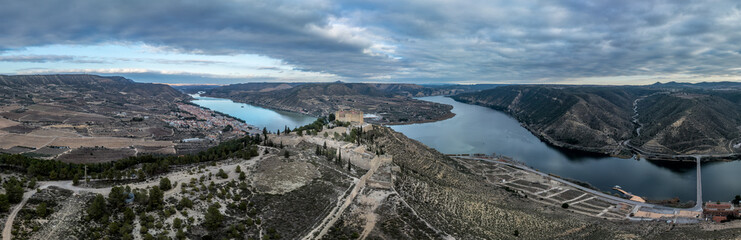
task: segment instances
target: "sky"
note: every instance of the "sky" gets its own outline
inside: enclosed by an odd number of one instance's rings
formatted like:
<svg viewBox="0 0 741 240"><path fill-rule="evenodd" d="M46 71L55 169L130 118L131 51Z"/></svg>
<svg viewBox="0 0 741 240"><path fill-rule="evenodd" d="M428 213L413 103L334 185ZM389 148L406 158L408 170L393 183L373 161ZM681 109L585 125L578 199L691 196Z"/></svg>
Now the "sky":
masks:
<svg viewBox="0 0 741 240"><path fill-rule="evenodd" d="M562 0L535 1L523 0L408 0L343 1L325 0L216 1L130 0L125 1L75 0L2 1L0 9L0 74L36 74L81 73L123 76L141 82L196 84L227 84L243 82L287 82L328 81L365 82L551 84L647 84L658 82L741 81L741 2L736 0L700 1L673 0L661 1L602 0L586 1Z"/></svg>

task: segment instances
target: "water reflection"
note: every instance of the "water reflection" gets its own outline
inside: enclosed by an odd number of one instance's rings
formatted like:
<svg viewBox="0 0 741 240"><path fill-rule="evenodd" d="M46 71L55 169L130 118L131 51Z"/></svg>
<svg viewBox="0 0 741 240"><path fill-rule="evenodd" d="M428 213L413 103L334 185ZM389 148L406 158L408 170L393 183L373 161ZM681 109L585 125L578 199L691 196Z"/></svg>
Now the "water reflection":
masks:
<svg viewBox="0 0 741 240"><path fill-rule="evenodd" d="M228 114L260 128L266 127L272 132L278 130L282 130L286 127L294 128L312 123L316 118L309 116L296 113L274 110L258 107L252 105L234 102L228 99L205 97L197 95L191 95L196 99L191 102L206 108Z"/></svg>
<svg viewBox="0 0 741 240"><path fill-rule="evenodd" d="M545 143L521 126L516 120L501 112L489 108L456 102L450 98L438 96L420 99L453 105L456 116L447 120L430 123L396 126L391 127L443 153L495 153L511 157L541 171L586 182L604 191L611 191L611 186L618 185L631 192L648 198L659 199L678 197L684 200L695 200L695 166L676 165L643 160L623 159L597 154L556 148Z"/></svg>

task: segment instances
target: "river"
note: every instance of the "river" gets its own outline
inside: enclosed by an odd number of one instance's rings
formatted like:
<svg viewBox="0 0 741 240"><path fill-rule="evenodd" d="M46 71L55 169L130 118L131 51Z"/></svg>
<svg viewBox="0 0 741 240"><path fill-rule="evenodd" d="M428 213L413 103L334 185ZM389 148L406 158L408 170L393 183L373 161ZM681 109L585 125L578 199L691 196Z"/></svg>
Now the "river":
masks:
<svg viewBox="0 0 741 240"><path fill-rule="evenodd" d="M678 197L684 201L695 200L696 182L696 171L694 163L684 164L617 158L566 150L550 146L542 141L524 128L514 119L504 113L489 108L457 102L448 97L436 96L418 99L452 105L456 117L436 122L406 125L390 126L395 130L438 150L443 153L495 153L513 158L543 172L550 173L563 177L586 182L603 191L610 191L614 185L619 185L625 190L650 199L665 199ZM283 129L285 125L293 128L313 122L315 118L295 113L271 110L224 99L196 96L195 104L234 116L260 128L265 127L272 130ZM734 162L703 163L703 199L729 201L737 194L741 194L741 180L737 176L741 169L741 161Z"/></svg>
<svg viewBox="0 0 741 240"><path fill-rule="evenodd" d="M264 108L242 103L238 103L228 99L206 97L194 94L192 103L209 109L227 114L245 121L247 123L258 127L261 129L265 127L272 132L278 130L283 131L286 126L293 128L306 125L314 122L317 118L301 114L290 112L274 110Z"/></svg>

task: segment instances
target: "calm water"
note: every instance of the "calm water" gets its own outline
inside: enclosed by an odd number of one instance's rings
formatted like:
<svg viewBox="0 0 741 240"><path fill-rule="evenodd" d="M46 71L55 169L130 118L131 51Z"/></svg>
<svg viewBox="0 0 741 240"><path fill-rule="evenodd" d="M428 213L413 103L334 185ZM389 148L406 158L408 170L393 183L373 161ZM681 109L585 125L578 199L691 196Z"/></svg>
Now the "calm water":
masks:
<svg viewBox="0 0 741 240"><path fill-rule="evenodd" d="M619 185L631 192L648 198L659 199L678 197L684 200L695 200L695 184L696 172L694 163L682 165L641 160L623 159L581 153L557 149L546 144L519 125L517 121L503 113L489 108L457 102L446 96L420 98L424 100L453 105L454 118L438 122L397 126L391 126L396 130L444 153L495 153L511 157L541 171L587 182L603 191L611 191L612 186ZM236 103L227 99L194 96L194 103L207 108L229 114L261 128L266 127L272 131L288 126L293 128L311 123L315 118L295 113L271 110L241 103ZM703 195L705 200L729 200L741 192L741 161L703 164Z"/></svg>
<svg viewBox="0 0 741 240"><path fill-rule="evenodd" d="M680 165L642 160L624 159L559 150L544 143L524 128L514 119L499 111L484 107L457 102L448 97L436 96L419 99L453 105L456 116L450 119L438 122L397 126L391 126L396 130L444 153L495 153L511 157L541 171L587 182L604 191L610 191L614 185L619 185L628 191L641 196L656 199L678 197L684 200L695 200L696 182L696 172L694 163ZM703 165L703 195L705 200L729 200L741 191L741 162L712 163Z"/></svg>
<svg viewBox="0 0 741 240"><path fill-rule="evenodd" d="M260 128L267 127L267 129L273 132L277 130L283 130L286 126L293 128L309 124L316 120L316 118L296 113L268 109L246 104L234 102L228 99L205 97L197 95L191 95L196 99L191 102L206 108L228 114Z"/></svg>

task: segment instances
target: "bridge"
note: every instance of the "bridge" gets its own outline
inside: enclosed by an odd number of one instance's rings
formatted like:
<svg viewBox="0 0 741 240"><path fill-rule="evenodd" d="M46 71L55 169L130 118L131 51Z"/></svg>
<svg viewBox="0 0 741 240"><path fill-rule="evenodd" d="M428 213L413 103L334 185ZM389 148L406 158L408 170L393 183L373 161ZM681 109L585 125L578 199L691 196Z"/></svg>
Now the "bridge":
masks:
<svg viewBox="0 0 741 240"><path fill-rule="evenodd" d="M697 184L696 189L696 194L697 196L696 203L695 207L691 208L695 211L702 211L702 187L701 166L701 162L702 156L700 155L695 155L696 163L697 178L696 183Z"/></svg>

